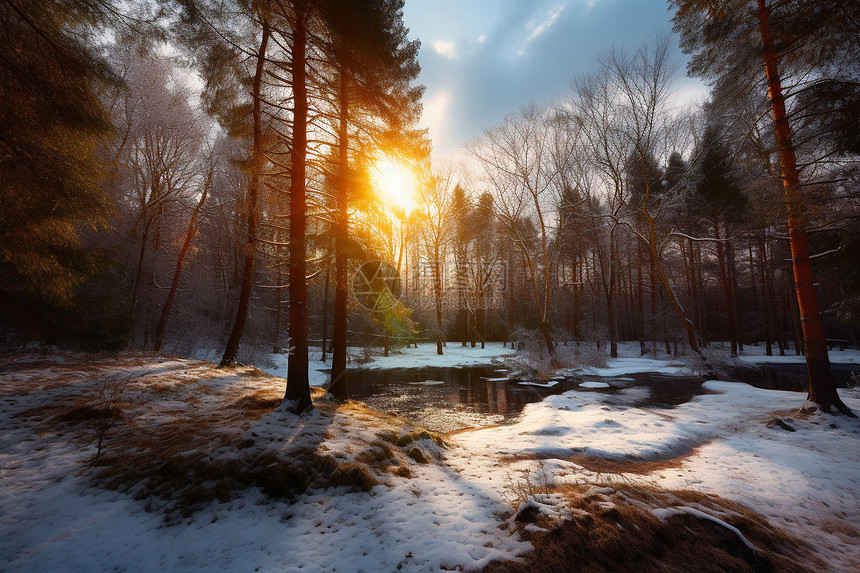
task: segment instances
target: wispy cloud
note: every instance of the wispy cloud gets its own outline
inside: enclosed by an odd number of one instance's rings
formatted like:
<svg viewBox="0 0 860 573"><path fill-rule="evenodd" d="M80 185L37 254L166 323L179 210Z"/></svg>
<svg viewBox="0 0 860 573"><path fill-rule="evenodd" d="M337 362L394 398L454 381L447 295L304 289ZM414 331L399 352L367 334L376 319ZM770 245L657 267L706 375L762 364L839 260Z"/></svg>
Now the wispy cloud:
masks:
<svg viewBox="0 0 860 573"><path fill-rule="evenodd" d="M564 4L557 6L548 12L548 18L535 27L530 36L526 39L526 43L529 43L541 35L552 25L562 12L565 6Z"/></svg>
<svg viewBox="0 0 860 573"><path fill-rule="evenodd" d="M445 56L452 59L457 57L455 46L454 42L449 41L437 40L433 45L435 51L441 55Z"/></svg>

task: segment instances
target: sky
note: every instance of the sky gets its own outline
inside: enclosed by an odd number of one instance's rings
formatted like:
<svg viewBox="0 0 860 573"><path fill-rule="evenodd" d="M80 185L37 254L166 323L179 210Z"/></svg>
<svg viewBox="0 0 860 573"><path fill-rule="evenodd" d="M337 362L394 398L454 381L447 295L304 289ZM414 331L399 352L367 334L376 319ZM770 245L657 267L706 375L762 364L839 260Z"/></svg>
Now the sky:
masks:
<svg viewBox="0 0 860 573"><path fill-rule="evenodd" d="M615 46L633 49L658 35L672 34L671 16L666 0L405 0L404 21L410 29L410 38L422 41L419 58L422 69L419 81L427 87L423 100L423 127L429 128L433 144L433 161L451 161L464 158L463 144L529 103L548 104L569 94L570 79L593 68L596 56ZM685 78L686 56L677 48L680 80L677 96L685 100L702 99L706 93L701 81Z"/></svg>

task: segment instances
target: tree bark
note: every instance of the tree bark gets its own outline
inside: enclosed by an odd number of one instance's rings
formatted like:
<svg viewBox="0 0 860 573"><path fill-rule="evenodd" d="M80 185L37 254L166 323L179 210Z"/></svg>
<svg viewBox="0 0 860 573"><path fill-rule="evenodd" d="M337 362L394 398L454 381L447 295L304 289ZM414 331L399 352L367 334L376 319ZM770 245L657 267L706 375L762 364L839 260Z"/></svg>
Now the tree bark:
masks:
<svg viewBox="0 0 860 573"><path fill-rule="evenodd" d="M308 323L305 234L307 225L306 176L308 101L306 81L306 60L307 32L303 2L297 2L295 6L295 24L293 32L292 60L293 100L294 104L290 178L289 251L289 324L290 352L288 360L287 385L284 399L286 408L298 414L312 407L308 374Z"/></svg>
<svg viewBox="0 0 860 573"><path fill-rule="evenodd" d="M253 108L253 131L252 154L249 172L249 183L245 206L247 226L242 282L238 308L233 327L220 363L218 367L229 367L235 365L239 344L246 322L251 293L255 256L257 228L257 207L259 188L259 172L263 162L262 145L261 104L260 92L267 45L269 37L269 25L267 20L263 20L260 46L257 56L256 68L252 86Z"/></svg>
<svg viewBox="0 0 860 573"><path fill-rule="evenodd" d="M822 410L830 412L833 407L847 415L854 415L838 396L832 375L821 316L812 274L804 209L804 199L799 183L799 173L784 101L774 44L769 25L770 9L765 0L758 0L759 29L763 46L762 54L768 83L768 93L772 106L776 139L782 174L796 295L799 309L809 381L808 400L815 402Z"/></svg>

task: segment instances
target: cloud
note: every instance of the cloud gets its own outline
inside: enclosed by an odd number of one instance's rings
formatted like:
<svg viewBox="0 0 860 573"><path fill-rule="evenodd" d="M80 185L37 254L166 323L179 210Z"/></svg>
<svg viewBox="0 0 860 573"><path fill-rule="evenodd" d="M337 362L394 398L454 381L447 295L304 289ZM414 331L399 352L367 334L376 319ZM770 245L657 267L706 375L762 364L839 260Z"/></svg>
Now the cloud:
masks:
<svg viewBox="0 0 860 573"><path fill-rule="evenodd" d="M596 55L622 42L632 46L652 38L655 32L671 32L671 24L664 2L656 0L475 0L435 0L431 2L407 1L405 12L416 37L426 39L421 49L421 82L425 85L423 126L431 129L434 158L459 156L462 143L482 134L483 129L498 123L504 116L531 102L541 105L568 95L570 78L593 69ZM696 87L683 85L677 94L679 105L702 96Z"/></svg>
<svg viewBox="0 0 860 573"><path fill-rule="evenodd" d="M526 43L529 43L541 35L552 25L562 12L565 6L563 3L562 5L554 7L553 9L548 12L548 18L535 27L530 36L526 39Z"/></svg>
<svg viewBox="0 0 860 573"><path fill-rule="evenodd" d="M455 46L454 42L448 41L438 40L432 45L437 53L446 57L453 59L457 57L455 50Z"/></svg>

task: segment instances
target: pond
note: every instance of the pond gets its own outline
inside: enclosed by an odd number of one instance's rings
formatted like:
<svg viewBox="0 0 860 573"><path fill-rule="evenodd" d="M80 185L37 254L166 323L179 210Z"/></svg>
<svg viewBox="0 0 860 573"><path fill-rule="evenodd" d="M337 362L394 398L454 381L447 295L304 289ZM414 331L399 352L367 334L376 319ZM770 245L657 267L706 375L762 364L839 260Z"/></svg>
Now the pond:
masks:
<svg viewBox="0 0 860 573"><path fill-rule="evenodd" d="M670 376L653 373L640 373L622 377L568 377L555 379L548 382L515 382L507 379L507 370L496 366L450 368L432 367L377 370L350 370L348 374L349 398L361 401L374 409L398 414L423 427L438 432L448 432L464 428L514 423L526 404L538 402L550 395L572 390L609 394L604 401L621 405L670 408L690 400L695 395L703 393L701 378L686 376Z"/></svg>
<svg viewBox="0 0 860 573"><path fill-rule="evenodd" d="M495 366L442 368L429 367L374 370L357 369L348 371L349 397L363 402L375 409L398 414L417 424L433 431L444 432L470 427L513 423L526 404L540 401L548 395L565 391L576 386L561 382L551 387L526 386L504 381L507 371Z"/></svg>
<svg viewBox="0 0 860 573"><path fill-rule="evenodd" d="M355 369L348 372L349 397L378 410L398 414L423 427L436 432L449 432L465 428L515 423L526 404L538 402L550 395L572 390L583 393L599 393L600 401L610 406L670 409L689 401L695 396L708 393L701 377L647 372L608 377L586 375L562 377L549 381L508 381L508 371L500 366L460 367L428 367L377 370ZM733 378L760 388L797 391L805 390L806 369L804 364L766 364L735 369L731 374ZM860 371L857 365L832 365L838 385L844 386L851 382L851 373Z"/></svg>
<svg viewBox="0 0 860 573"><path fill-rule="evenodd" d="M731 375L735 378L758 388L804 392L808 390L808 378L805 364L800 363L790 364L772 364L766 363L742 367L736 367L731 370ZM853 364L831 364L831 370L837 387L844 388L854 383L851 375L860 373L860 365Z"/></svg>

